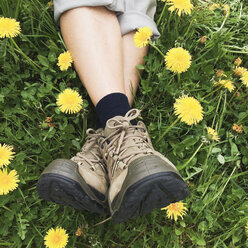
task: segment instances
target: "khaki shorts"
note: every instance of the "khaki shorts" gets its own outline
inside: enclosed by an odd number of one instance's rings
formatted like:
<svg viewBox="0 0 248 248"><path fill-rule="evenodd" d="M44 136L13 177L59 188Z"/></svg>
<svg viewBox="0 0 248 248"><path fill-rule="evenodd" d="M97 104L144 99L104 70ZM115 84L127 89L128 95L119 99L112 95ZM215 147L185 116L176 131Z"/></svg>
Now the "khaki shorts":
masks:
<svg viewBox="0 0 248 248"><path fill-rule="evenodd" d="M54 17L55 21L59 26L59 19L62 13L73 8L85 6L104 6L108 9L115 12L117 16L119 22L122 35L126 34L141 27L151 27L153 34L152 40L159 38L160 34L157 29L156 23L154 21L154 16L156 9L157 4L155 0L54 0Z"/></svg>

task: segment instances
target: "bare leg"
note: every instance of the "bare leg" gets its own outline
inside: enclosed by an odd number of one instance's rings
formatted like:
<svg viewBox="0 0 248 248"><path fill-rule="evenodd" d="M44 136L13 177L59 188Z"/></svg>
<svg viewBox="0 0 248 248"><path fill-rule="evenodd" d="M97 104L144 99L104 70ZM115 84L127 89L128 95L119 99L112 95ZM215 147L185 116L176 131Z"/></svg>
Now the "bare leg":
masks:
<svg viewBox="0 0 248 248"><path fill-rule="evenodd" d="M101 98L110 93L119 92L125 94L124 80L122 39L119 24L115 14L104 7L78 7L70 10L62 14L60 18L60 23L62 35L68 49L72 54L75 68L88 93L94 105L96 105Z"/></svg>
<svg viewBox="0 0 248 248"><path fill-rule="evenodd" d="M133 37L136 31L133 31L123 36L123 45L124 67L124 73L125 91L129 101L130 106L132 106L133 101L133 97L136 93L139 81L139 76L137 72L136 66L144 63L143 58L147 53L148 51L148 46L142 48L138 48L134 46Z"/></svg>

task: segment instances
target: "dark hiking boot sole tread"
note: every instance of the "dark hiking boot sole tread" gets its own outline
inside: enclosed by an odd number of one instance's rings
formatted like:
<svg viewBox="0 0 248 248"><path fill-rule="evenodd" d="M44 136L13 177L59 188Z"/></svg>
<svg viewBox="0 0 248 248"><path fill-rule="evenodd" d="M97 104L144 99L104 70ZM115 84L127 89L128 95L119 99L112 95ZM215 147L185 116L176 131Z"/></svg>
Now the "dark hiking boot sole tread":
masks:
<svg viewBox="0 0 248 248"><path fill-rule="evenodd" d="M153 209L158 208L162 208L167 206L172 203L177 202L184 199L189 195L189 191L187 185L181 178L178 174L168 171L170 172L164 172L151 175L137 182L128 188L124 194L119 208L113 215L114 223L124 222L128 220L144 214L152 212ZM117 195L114 200L112 204L113 210L118 199L119 195Z"/></svg>
<svg viewBox="0 0 248 248"><path fill-rule="evenodd" d="M86 210L92 212L101 214L105 214L106 212L100 204L93 200L84 192L79 183L69 178L56 174L48 174L48 173L41 176L37 185L37 190L40 197L46 200L53 202L57 204L68 206L78 209L82 210ZM95 194L101 194L95 191L92 187L89 186ZM100 196L104 198L104 195Z"/></svg>
<svg viewBox="0 0 248 248"><path fill-rule="evenodd" d="M42 174L38 182L37 186L37 190L40 197L46 200L59 204L72 207L78 209L82 210L86 210L92 212L101 214L108 213L108 210L106 210L105 195L104 195L86 183L85 181L78 171L78 165L71 160L65 159L56 159L49 164L45 169Z"/></svg>

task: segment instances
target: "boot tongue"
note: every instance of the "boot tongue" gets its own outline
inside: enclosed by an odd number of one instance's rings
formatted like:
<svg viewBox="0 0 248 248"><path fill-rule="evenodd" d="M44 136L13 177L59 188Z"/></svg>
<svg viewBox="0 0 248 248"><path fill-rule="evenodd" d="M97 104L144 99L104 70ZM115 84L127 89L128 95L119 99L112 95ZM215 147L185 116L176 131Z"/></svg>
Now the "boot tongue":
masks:
<svg viewBox="0 0 248 248"><path fill-rule="evenodd" d="M105 127L104 132L104 136L107 137L111 134L116 131L116 129L121 127L122 128L128 127L130 125L130 121L125 118L126 117L120 116L115 116L115 117L108 120Z"/></svg>

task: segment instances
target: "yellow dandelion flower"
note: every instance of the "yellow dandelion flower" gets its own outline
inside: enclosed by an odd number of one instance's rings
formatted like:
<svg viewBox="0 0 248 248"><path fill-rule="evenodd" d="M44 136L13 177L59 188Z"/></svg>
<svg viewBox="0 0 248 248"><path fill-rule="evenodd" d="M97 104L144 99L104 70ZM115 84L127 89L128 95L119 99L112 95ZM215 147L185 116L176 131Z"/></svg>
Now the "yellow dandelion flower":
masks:
<svg viewBox="0 0 248 248"><path fill-rule="evenodd" d="M58 61L57 65L59 66L61 71L67 70L71 65L72 61L72 57L70 52L68 51L65 52L60 54L58 58Z"/></svg>
<svg viewBox="0 0 248 248"><path fill-rule="evenodd" d="M224 14L227 15L230 13L230 6L227 4L226 4L222 5L222 6L224 10Z"/></svg>
<svg viewBox="0 0 248 248"><path fill-rule="evenodd" d="M15 37L19 34L21 30L19 22L18 23L15 19L11 18L0 17L0 38L4 38L6 37L10 38L11 37Z"/></svg>
<svg viewBox="0 0 248 248"><path fill-rule="evenodd" d="M217 8L220 8L220 4L219 4L214 3L210 5L209 10L213 11Z"/></svg>
<svg viewBox="0 0 248 248"><path fill-rule="evenodd" d="M135 32L134 39L134 45L139 48L141 48L147 45L148 44L150 39L152 35L152 29L149 27L141 27L141 29L140 27L136 33Z"/></svg>
<svg viewBox="0 0 248 248"><path fill-rule="evenodd" d="M175 73L181 73L187 71L191 64L191 56L189 52L181 47L177 47L179 48L173 48L168 51L165 56L165 60L166 66L169 70Z"/></svg>
<svg viewBox="0 0 248 248"><path fill-rule="evenodd" d="M247 87L248 87L248 71L245 71L242 75L241 79L243 84Z"/></svg>
<svg viewBox="0 0 248 248"><path fill-rule="evenodd" d="M45 242L45 246L48 248L62 248L66 247L66 246L68 242L68 235L66 232L66 230L60 227L56 227L58 228L52 228L47 231L47 235L44 238Z"/></svg>
<svg viewBox="0 0 248 248"><path fill-rule="evenodd" d="M169 9L172 13L175 9L176 11L180 17L183 11L186 14L191 14L191 10L193 9L193 5L192 5L190 0L168 0L167 3L169 5L171 5L171 7L169 7Z"/></svg>
<svg viewBox="0 0 248 248"><path fill-rule="evenodd" d="M191 125L195 124L199 122L203 119L203 110L201 105L198 100L194 99L196 98L185 96L183 96L178 99L177 98L175 104L174 102L174 107L175 113L180 119L181 117L181 121L187 123L185 124Z"/></svg>
<svg viewBox="0 0 248 248"><path fill-rule="evenodd" d="M2 170L0 170L0 195L4 195L7 194L12 191L16 189L18 185L19 180L18 177L17 172L15 170L11 170L10 173L8 173L6 168Z"/></svg>
<svg viewBox="0 0 248 248"><path fill-rule="evenodd" d="M69 113L69 114L78 112L82 109L82 105L83 101L79 93L71 89L66 89L61 93L59 94L56 102L62 112Z"/></svg>
<svg viewBox="0 0 248 248"><path fill-rule="evenodd" d="M0 168L4 168L2 167L7 166L10 164L10 160L11 160L15 157L12 155L16 154L12 151L13 149L13 147L11 146L9 146L5 144L1 145L0 143Z"/></svg>
<svg viewBox="0 0 248 248"><path fill-rule="evenodd" d="M235 59L234 64L234 65L239 67L240 66L242 62L241 57L240 59L239 57Z"/></svg>
<svg viewBox="0 0 248 248"><path fill-rule="evenodd" d="M234 83L230 80L220 80L219 82L215 82L214 85L217 86L222 85L230 91L228 92L232 92L235 88Z"/></svg>
<svg viewBox="0 0 248 248"><path fill-rule="evenodd" d="M248 71L247 70L246 68L242 67L236 67L234 70L234 74L237 76L242 76L244 72Z"/></svg>
<svg viewBox="0 0 248 248"><path fill-rule="evenodd" d="M209 138L215 141L219 141L220 139L216 131L210 127L207 127L207 131L208 135Z"/></svg>
<svg viewBox="0 0 248 248"><path fill-rule="evenodd" d="M160 209L163 210L167 210L167 217L175 220L176 222L178 218L178 216L182 218L183 220L183 216L187 213L186 212L188 209L185 207L183 202L175 202L177 203L172 203L168 206Z"/></svg>
<svg viewBox="0 0 248 248"><path fill-rule="evenodd" d="M240 126L235 123L234 123L232 127L232 129L238 133L242 133L243 132L243 128L242 123Z"/></svg>
<svg viewBox="0 0 248 248"><path fill-rule="evenodd" d="M245 227L245 228L247 236L248 236L248 220Z"/></svg>

